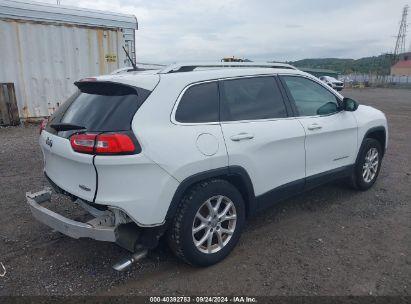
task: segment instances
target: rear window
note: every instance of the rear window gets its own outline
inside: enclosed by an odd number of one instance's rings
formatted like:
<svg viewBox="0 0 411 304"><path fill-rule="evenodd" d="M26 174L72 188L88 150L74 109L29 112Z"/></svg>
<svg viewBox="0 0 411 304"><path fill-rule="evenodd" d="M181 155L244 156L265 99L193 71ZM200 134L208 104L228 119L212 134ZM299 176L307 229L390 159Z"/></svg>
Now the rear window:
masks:
<svg viewBox="0 0 411 304"><path fill-rule="evenodd" d="M112 83L96 82L75 83L80 90L72 96L51 116L46 130L54 134L58 133L49 125L61 123L71 124L85 127L85 131L94 132L123 131L127 131L131 129L131 122L136 112L151 92L144 89L131 87L124 85ZM62 131L58 134L65 137L74 131Z"/></svg>
<svg viewBox="0 0 411 304"><path fill-rule="evenodd" d="M219 99L218 86L217 82L210 82L201 84L195 85L187 89L180 101L175 116L176 121L184 123L198 123L215 122L219 121Z"/></svg>
<svg viewBox="0 0 411 304"><path fill-rule="evenodd" d="M221 116L221 121L229 121L252 120L287 117L286 107L279 89L273 77L258 77L254 78L248 78L223 81L221 89L221 103L222 107Z"/></svg>

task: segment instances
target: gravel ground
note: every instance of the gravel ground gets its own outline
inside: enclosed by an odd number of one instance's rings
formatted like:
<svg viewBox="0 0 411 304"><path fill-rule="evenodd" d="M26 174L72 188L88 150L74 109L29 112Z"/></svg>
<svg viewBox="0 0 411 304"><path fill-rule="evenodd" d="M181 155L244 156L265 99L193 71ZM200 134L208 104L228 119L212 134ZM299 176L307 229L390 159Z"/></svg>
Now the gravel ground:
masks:
<svg viewBox="0 0 411 304"><path fill-rule="evenodd" d="M364 104L371 105L384 111L388 117L390 129L389 146L378 181L372 189L366 192L357 192L350 189L341 182L335 182L281 203L264 213L249 220L240 242L231 255L218 265L203 269L188 266L177 260L164 245L150 253L149 257L125 273L118 273L111 269L112 263L127 255L126 251L112 244L87 240L74 240L53 231L33 219L25 202L25 192L38 190L47 185L42 173L42 156L37 144L38 126L7 128L0 128L0 261L7 268L7 274L0 278L0 295L122 294L151 295L215 295L219 294L234 295L411 295L411 162L411 90L374 89L344 90L344 95L355 98ZM69 213L76 212L60 199L57 208Z"/></svg>

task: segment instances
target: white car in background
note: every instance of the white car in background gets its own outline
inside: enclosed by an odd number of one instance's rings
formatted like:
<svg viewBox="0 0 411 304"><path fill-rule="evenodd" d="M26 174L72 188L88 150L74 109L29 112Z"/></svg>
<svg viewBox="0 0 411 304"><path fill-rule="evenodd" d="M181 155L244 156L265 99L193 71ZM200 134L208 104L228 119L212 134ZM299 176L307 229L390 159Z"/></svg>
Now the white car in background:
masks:
<svg viewBox="0 0 411 304"><path fill-rule="evenodd" d="M341 91L344 87L344 83L341 81L340 81L333 77L329 76L320 76L319 79L334 89L338 91Z"/></svg>
<svg viewBox="0 0 411 304"><path fill-rule="evenodd" d="M175 65L152 71L127 71L123 73L84 79L75 83L79 90L57 110L42 127L39 141L44 157L44 172L55 192L65 194L94 217L86 222L72 220L43 207L43 203L51 200L52 190L48 188L36 193L26 193L27 201L35 218L54 229L73 238L88 238L116 243L134 253L133 257L116 265L115 269L122 270L145 255L149 249L155 248L164 234L174 253L184 261L194 265L207 266L219 262L230 253L237 243L247 218L282 200L337 178L347 178L356 189L367 190L376 182L387 144L388 132L386 118L381 111L344 97L313 76L286 64L229 63L193 64Z"/></svg>

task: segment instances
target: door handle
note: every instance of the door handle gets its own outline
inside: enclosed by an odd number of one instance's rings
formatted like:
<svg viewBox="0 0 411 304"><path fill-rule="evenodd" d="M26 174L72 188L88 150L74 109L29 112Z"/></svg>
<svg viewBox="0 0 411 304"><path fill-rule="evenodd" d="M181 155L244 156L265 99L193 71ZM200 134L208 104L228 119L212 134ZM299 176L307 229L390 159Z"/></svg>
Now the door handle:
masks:
<svg viewBox="0 0 411 304"><path fill-rule="evenodd" d="M242 133L237 134L230 137L231 140L234 141L249 140L254 138L254 135L249 133L242 132Z"/></svg>
<svg viewBox="0 0 411 304"><path fill-rule="evenodd" d="M307 129L310 130L318 130L322 128L322 126L316 123L315 123L308 125Z"/></svg>

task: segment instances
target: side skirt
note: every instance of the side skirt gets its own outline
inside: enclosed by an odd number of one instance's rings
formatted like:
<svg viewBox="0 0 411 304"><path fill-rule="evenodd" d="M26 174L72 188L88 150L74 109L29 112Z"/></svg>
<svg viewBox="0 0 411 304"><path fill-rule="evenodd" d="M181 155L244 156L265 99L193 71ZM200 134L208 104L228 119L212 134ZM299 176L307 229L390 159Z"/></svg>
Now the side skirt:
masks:
<svg viewBox="0 0 411 304"><path fill-rule="evenodd" d="M276 188L267 192L256 197L256 212L263 210L279 202L307 191L337 179L348 177L352 174L355 165L349 165L318 174L283 185Z"/></svg>
<svg viewBox="0 0 411 304"><path fill-rule="evenodd" d="M328 171L311 176L306 178L304 191L307 191L334 180L343 178L351 176L352 173L354 169L354 165L349 165L342 167L338 168Z"/></svg>

